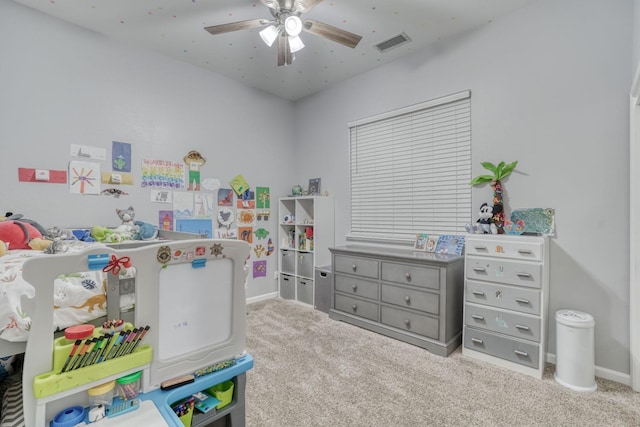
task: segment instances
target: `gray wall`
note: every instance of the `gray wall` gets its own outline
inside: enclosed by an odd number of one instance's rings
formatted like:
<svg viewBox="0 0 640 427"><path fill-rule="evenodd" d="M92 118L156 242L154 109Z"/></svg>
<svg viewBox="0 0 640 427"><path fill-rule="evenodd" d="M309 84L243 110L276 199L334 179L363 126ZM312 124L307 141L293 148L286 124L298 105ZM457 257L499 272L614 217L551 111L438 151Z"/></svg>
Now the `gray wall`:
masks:
<svg viewBox="0 0 640 427"><path fill-rule="evenodd" d="M497 20L478 31L418 53L347 81L297 104L297 157L315 159L296 173L299 183L313 176L322 176L322 185L336 196L336 243L343 243L349 230L348 157L347 122L466 89L472 90L473 176L483 173L480 161L519 161L517 169L505 182L508 208L551 207L556 209L557 236L551 240L549 352L556 353L554 312L563 307L590 312L596 319L596 365L621 373L629 374L629 239L627 230L629 205L629 177L628 154L629 134L628 103L632 69L633 1L567 0L540 0L521 10ZM473 190L473 206L491 199L491 188L478 188Z"/></svg>
<svg viewBox="0 0 640 427"><path fill-rule="evenodd" d="M180 160L187 151L195 148L208 158L201 177L218 178L224 184L237 174L242 173L250 184L270 187L274 200L289 192L291 179L286 174L288 166L294 163L292 151L293 133L290 128L281 126L282 118L292 115L293 103L248 88L232 81L186 64L130 47L7 1L0 1L0 102L1 107L0 122L0 214L9 211L22 213L46 226L114 226L120 223L114 209L134 205L137 219L157 223L157 211L171 206L150 203L149 191L139 187L141 159ZM70 194L64 184L18 183L17 167L65 170L70 159L70 144L80 144L106 148L110 160L111 141L132 143L133 169L138 185L122 187L131 195L119 199L103 196L85 196ZM277 268L277 258L271 255L267 277L250 281L246 290L249 297L275 292L278 288L272 274ZM273 216L267 227L274 236L277 231L276 220ZM102 163L103 170L109 169L110 161Z"/></svg>

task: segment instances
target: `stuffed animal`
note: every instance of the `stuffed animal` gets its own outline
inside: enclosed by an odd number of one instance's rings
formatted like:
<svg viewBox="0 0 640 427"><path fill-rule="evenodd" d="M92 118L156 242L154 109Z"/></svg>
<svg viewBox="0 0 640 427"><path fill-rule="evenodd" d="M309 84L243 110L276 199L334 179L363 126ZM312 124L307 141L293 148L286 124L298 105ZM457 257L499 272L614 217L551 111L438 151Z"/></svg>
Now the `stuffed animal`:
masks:
<svg viewBox="0 0 640 427"><path fill-rule="evenodd" d="M30 248L34 250L45 251L50 245L51 247L52 241L50 240L37 237L32 239L31 240L28 244L29 248Z"/></svg>
<svg viewBox="0 0 640 427"><path fill-rule="evenodd" d="M6 244L2 241L0 239L0 257L6 254L7 249Z"/></svg>
<svg viewBox="0 0 640 427"><path fill-rule="evenodd" d="M138 236L139 240L151 240L157 238L158 234L158 227L154 225L140 221L135 221L135 225L138 226L139 230Z"/></svg>
<svg viewBox="0 0 640 427"><path fill-rule="evenodd" d="M497 234L497 228L492 219L494 214L493 207L487 204L488 203L483 203L480 208L478 215L479 215L479 219L477 220L475 225L467 224L465 227L466 231L472 234Z"/></svg>
<svg viewBox="0 0 640 427"><path fill-rule="evenodd" d="M122 240L138 240L139 234L139 228L134 221L135 217L135 213L134 208L131 206L126 209L116 209L116 213L121 220L122 224L114 229L114 233L119 235Z"/></svg>
<svg viewBox="0 0 640 427"><path fill-rule="evenodd" d="M30 249L29 243L33 239L38 238L42 239L42 234L32 225L23 221L13 220L0 221L0 240L7 244L8 249Z"/></svg>

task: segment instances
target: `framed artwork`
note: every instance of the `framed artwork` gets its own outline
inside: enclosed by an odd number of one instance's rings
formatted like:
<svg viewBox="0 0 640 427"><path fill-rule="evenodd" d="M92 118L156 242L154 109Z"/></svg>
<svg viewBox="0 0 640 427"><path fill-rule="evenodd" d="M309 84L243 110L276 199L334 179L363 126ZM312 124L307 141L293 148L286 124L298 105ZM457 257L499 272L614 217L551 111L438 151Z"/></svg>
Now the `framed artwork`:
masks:
<svg viewBox="0 0 640 427"><path fill-rule="evenodd" d="M424 251L426 250L426 246L428 235L424 233L419 233L415 236L413 249L417 251Z"/></svg>
<svg viewBox="0 0 640 427"><path fill-rule="evenodd" d="M464 236L450 235L444 235L440 236L436 247L436 253L440 254L461 255L463 251L464 245Z"/></svg>
<svg viewBox="0 0 640 427"><path fill-rule="evenodd" d="M309 182L308 192L311 196L312 195L320 194L320 190L321 178L313 178L315 179L310 179Z"/></svg>
<svg viewBox="0 0 640 427"><path fill-rule="evenodd" d="M439 236L435 235L429 235L426 240L425 245L425 251L427 252L434 253L436 250L437 245L439 238Z"/></svg>

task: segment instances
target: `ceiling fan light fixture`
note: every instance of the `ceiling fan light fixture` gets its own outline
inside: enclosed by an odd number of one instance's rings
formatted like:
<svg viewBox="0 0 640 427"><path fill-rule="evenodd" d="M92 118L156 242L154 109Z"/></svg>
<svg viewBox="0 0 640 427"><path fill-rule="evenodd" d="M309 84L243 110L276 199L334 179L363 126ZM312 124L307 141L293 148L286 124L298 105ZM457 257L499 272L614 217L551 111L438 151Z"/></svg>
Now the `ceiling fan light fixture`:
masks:
<svg viewBox="0 0 640 427"><path fill-rule="evenodd" d="M287 17L284 21L284 28L288 36L295 37L299 35L302 30L302 25L303 27L302 20L297 16L293 15Z"/></svg>
<svg viewBox="0 0 640 427"><path fill-rule="evenodd" d="M302 50L305 46L302 40L299 36L289 36L288 39L290 49L291 53L294 53L299 51Z"/></svg>
<svg viewBox="0 0 640 427"><path fill-rule="evenodd" d="M277 27L273 25L269 25L269 26L260 31L259 34L263 41L267 46L271 47L277 38L279 34L279 31Z"/></svg>

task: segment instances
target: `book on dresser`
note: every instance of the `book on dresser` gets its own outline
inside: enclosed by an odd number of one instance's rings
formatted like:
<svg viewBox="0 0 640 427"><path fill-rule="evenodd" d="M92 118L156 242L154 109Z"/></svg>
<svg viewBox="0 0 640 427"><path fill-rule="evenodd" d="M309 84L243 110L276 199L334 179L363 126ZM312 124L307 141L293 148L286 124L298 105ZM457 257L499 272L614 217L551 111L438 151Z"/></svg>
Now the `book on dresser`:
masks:
<svg viewBox="0 0 640 427"><path fill-rule="evenodd" d="M504 368L541 378L544 370L547 344L548 303L549 289L549 259L548 236L469 235L466 239L463 347L462 351L464 355L485 361Z"/></svg>

